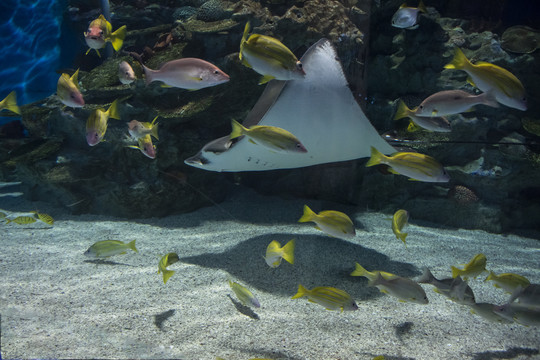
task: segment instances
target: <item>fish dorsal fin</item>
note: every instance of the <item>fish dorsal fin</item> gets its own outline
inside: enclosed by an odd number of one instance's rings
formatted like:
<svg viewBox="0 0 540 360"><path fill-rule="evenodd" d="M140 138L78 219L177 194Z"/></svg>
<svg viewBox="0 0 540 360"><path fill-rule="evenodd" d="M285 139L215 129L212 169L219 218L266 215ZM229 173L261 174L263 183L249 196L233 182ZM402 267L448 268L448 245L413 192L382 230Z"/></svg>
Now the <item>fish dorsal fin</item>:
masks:
<svg viewBox="0 0 540 360"><path fill-rule="evenodd" d="M80 90L78 82L78 79L79 69L77 69L74 74L70 78L73 83L76 87L76 88Z"/></svg>

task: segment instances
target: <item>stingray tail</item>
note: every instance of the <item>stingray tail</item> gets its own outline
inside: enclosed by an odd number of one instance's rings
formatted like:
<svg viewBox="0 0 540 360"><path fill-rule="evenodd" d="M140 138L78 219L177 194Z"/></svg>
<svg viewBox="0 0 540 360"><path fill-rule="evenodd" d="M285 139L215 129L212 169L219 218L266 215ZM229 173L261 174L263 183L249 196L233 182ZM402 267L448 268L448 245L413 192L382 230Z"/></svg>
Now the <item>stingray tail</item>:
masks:
<svg viewBox="0 0 540 360"><path fill-rule="evenodd" d="M383 162L386 157L386 156L376 149L376 148L372 146L371 149L371 157L366 164L366 167L368 167L380 164Z"/></svg>

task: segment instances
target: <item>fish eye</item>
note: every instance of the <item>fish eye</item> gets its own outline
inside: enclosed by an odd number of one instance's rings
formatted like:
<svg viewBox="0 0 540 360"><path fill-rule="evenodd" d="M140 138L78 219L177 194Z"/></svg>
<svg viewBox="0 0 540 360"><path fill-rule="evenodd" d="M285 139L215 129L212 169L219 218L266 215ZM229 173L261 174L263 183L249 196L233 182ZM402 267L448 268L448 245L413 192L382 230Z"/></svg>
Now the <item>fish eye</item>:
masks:
<svg viewBox="0 0 540 360"><path fill-rule="evenodd" d="M74 94L70 94L70 97L73 99L75 99L75 95Z"/></svg>
<svg viewBox="0 0 540 360"><path fill-rule="evenodd" d="M420 105L419 108L421 110L425 107L422 105Z"/></svg>
<svg viewBox="0 0 540 360"><path fill-rule="evenodd" d="M102 35L104 33L103 30L100 30L100 35Z"/></svg>
<svg viewBox="0 0 540 360"><path fill-rule="evenodd" d="M303 65L299 60L296 64L297 68L301 70L303 67Z"/></svg>

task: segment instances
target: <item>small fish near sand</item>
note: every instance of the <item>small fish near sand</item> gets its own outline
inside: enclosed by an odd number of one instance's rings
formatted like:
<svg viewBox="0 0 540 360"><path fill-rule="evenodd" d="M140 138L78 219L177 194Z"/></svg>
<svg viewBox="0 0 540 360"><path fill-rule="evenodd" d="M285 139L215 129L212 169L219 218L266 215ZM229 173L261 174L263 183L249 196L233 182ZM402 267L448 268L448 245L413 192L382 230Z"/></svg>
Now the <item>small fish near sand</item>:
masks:
<svg viewBox="0 0 540 360"><path fill-rule="evenodd" d="M148 134L147 135L138 139L137 140L137 146L133 145L127 145L126 147L135 149L140 150L142 154L151 159L155 159L156 157L156 149L155 145L153 145L152 141L151 136L152 135Z"/></svg>
<svg viewBox="0 0 540 360"><path fill-rule="evenodd" d="M462 280L459 276L455 278L447 278L439 280L434 276L428 268L424 268L422 276L416 281L419 283L431 285L435 287L435 292L439 293L447 297L451 300L459 304L466 305L471 305L475 304L475 297L472 289L468 286L467 282Z"/></svg>
<svg viewBox="0 0 540 360"><path fill-rule="evenodd" d="M390 279L385 279L380 273L376 275L375 279L371 280L368 285L377 287L382 292L397 298L401 301L411 302L421 304L428 304L428 299L422 287L417 283L410 279L397 276Z"/></svg>
<svg viewBox="0 0 540 360"><path fill-rule="evenodd" d="M358 306L349 294L343 290L332 287L316 287L311 290L306 289L303 285L299 285L298 292L291 299L296 299L306 296L310 302L316 303L324 307L328 310L353 311L358 309Z"/></svg>
<svg viewBox="0 0 540 360"><path fill-rule="evenodd" d="M497 307L498 306L490 303L473 303L475 304L469 305L471 313L480 316L485 319L491 322L508 324L509 323L513 323L513 319L509 319L500 315L498 312L494 312Z"/></svg>
<svg viewBox="0 0 540 360"><path fill-rule="evenodd" d="M372 281L375 280L378 274L381 274L382 277L386 279L390 279L398 277L398 276L391 273L376 270L371 272L367 270L358 263L355 263L356 268L355 269L350 275L351 276L357 276L366 277L367 279Z"/></svg>
<svg viewBox="0 0 540 360"><path fill-rule="evenodd" d="M453 266L451 267L452 273L452 277L455 278L458 276L462 276L465 281L470 277L475 278L482 273L486 271L486 264L487 260L484 254L481 253L474 256L469 263L465 264L463 270Z"/></svg>
<svg viewBox="0 0 540 360"><path fill-rule="evenodd" d="M427 13L427 10L422 0L420 0L417 8L407 6L404 2L400 7L394 14L391 21L392 26L405 29L412 30L418 28L418 17L420 12Z"/></svg>
<svg viewBox="0 0 540 360"><path fill-rule="evenodd" d="M397 239L400 239L405 245L406 247L406 238L408 234L409 233L404 233L401 231L403 228L407 223L409 218L409 214L407 210L400 209L395 212L392 219L392 230Z"/></svg>
<svg viewBox="0 0 540 360"><path fill-rule="evenodd" d="M525 90L522 84L518 78L506 69L490 63L484 62L471 63L460 48L456 48L454 57L450 63L444 66L447 69L452 69L463 70L469 75L468 82L482 91L486 93L491 92L498 102L509 107L524 111L527 109L527 99Z"/></svg>
<svg viewBox="0 0 540 360"><path fill-rule="evenodd" d="M111 43L115 51L119 51L121 48L126 35L126 27L125 25L119 28L114 32L112 32L112 27L111 23L107 21L103 15L101 14L98 18L92 21L89 26L87 32L84 32L85 40L89 48L86 54L88 54L93 48L100 57L99 49L104 48L107 42Z"/></svg>
<svg viewBox="0 0 540 360"><path fill-rule="evenodd" d="M540 326L540 307L534 307L524 306L520 304L513 303L509 303L500 306L496 306L493 311L497 314L503 317L508 320L512 320L517 323L526 326Z"/></svg>
<svg viewBox="0 0 540 360"><path fill-rule="evenodd" d="M246 23L240 46L239 58L245 66L251 68L263 76L258 85L263 84L273 79L282 80L302 80L305 76L302 63L297 58L287 47L278 40L272 37L258 34L252 34L248 37L250 29L250 22Z"/></svg>
<svg viewBox="0 0 540 360"><path fill-rule="evenodd" d="M158 274L162 273L163 277L163 281L165 285L170 278L175 272L176 271L165 269L169 266L179 261L179 257L177 253L172 252L163 256L160 260L158 264Z"/></svg>
<svg viewBox="0 0 540 360"><path fill-rule="evenodd" d="M333 237L349 239L354 237L356 234L354 225L351 219L347 215L342 212L331 210L320 211L318 214L313 211L306 205L304 205L302 217L297 222L315 222L316 226L315 228Z"/></svg>
<svg viewBox="0 0 540 360"><path fill-rule="evenodd" d="M126 85L130 84L136 80L136 76L133 69L129 63L125 61L123 61L119 64L118 73L119 80L122 84Z"/></svg>
<svg viewBox="0 0 540 360"><path fill-rule="evenodd" d="M32 211L30 212L36 215L39 220L48 225L54 225L54 221L53 217L47 214L38 212L36 211Z"/></svg>
<svg viewBox="0 0 540 360"><path fill-rule="evenodd" d="M267 248L265 258L266 263L272 268L277 268L281 263L283 259L290 263L290 264L294 264L294 258L295 238L286 243L282 248L279 242L275 240L270 243Z"/></svg>
<svg viewBox="0 0 540 360"><path fill-rule="evenodd" d="M133 240L127 244L121 241L117 240L103 240L95 243L91 246L89 248L83 255L94 258L105 258L110 257L116 255L125 254L130 249L138 253L138 251L135 245L135 240Z"/></svg>
<svg viewBox="0 0 540 360"><path fill-rule="evenodd" d="M21 115L21 111L17 104L16 96L16 92L12 91L2 100L0 102L0 111L6 109L14 113Z"/></svg>
<svg viewBox="0 0 540 360"><path fill-rule="evenodd" d="M230 80L229 76L216 66L204 60L196 58L183 58L167 62L161 66L159 70L153 70L141 64L145 74L145 80L147 85L155 81L160 81L168 86L191 90L197 90L222 84Z"/></svg>
<svg viewBox="0 0 540 360"><path fill-rule="evenodd" d="M103 139L107 129L108 123L108 118L120 119L120 114L118 108L118 100L114 100L110 106L107 111L101 109L97 109L91 114L86 123L86 137L88 145L94 146L100 143Z"/></svg>
<svg viewBox="0 0 540 360"><path fill-rule="evenodd" d="M530 284L524 288L517 288L512 294L507 303L512 303L517 300L521 306L522 305L538 308L540 309L540 284Z"/></svg>
<svg viewBox="0 0 540 360"><path fill-rule="evenodd" d="M451 132L451 127L450 122L444 117L424 117L415 115L418 108L416 108L413 110L409 109L403 100L399 100L398 108L394 117L394 120L398 120L402 118L410 118L412 123L417 126L424 129L431 131L438 132Z"/></svg>
<svg viewBox="0 0 540 360"><path fill-rule="evenodd" d="M367 163L366 167L382 164L388 165L391 169L392 173L408 176L412 180L427 182L448 182L450 178L441 164L431 157L423 154L410 152L398 152L388 156L383 154L375 148L371 146L371 157Z"/></svg>
<svg viewBox="0 0 540 360"><path fill-rule="evenodd" d="M236 282L229 280L228 282L230 287L233 291L237 297L244 306L252 306L256 308L260 308L260 303L258 299L254 296L252 292L245 287Z"/></svg>
<svg viewBox="0 0 540 360"><path fill-rule="evenodd" d="M79 108L84 106L85 104L84 100L79 88L78 84L78 80L79 68L71 77L67 74L63 73L58 80L57 85L57 95L59 99L64 105L75 108Z"/></svg>
<svg viewBox="0 0 540 360"><path fill-rule="evenodd" d="M493 93L483 93L479 95L474 95L461 90L444 90L431 95L422 102L415 111L415 115L421 117L429 117L450 115L457 114L471 110L473 106L481 104L493 107L499 107Z"/></svg>
<svg viewBox="0 0 540 360"><path fill-rule="evenodd" d="M520 275L512 273L504 273L496 275L492 270L483 282L492 281L495 287L504 289L507 292L511 294L515 291L520 288L525 288L530 285L530 281L526 278Z"/></svg>
<svg viewBox="0 0 540 360"><path fill-rule="evenodd" d="M6 218L6 224L8 224L12 222L17 224L20 225L27 225L33 223L34 223L38 220L33 216L19 216L13 219Z"/></svg>
<svg viewBox="0 0 540 360"><path fill-rule="evenodd" d="M244 127L243 125L232 119L232 131L229 138L232 139L242 136L248 137L250 142L263 146L274 152L283 153L306 153L307 149L302 144L293 134L282 128L272 126L256 125L249 128Z"/></svg>

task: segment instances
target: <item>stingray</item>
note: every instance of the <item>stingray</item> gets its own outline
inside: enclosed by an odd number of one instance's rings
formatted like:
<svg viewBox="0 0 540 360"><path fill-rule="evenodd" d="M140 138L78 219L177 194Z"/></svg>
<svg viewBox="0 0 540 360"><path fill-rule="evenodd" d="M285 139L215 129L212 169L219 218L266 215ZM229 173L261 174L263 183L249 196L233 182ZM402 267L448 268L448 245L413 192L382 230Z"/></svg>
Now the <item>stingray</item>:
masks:
<svg viewBox="0 0 540 360"><path fill-rule="evenodd" d="M185 160L186 164L206 170L222 172L257 171L305 167L318 164L351 160L370 156L371 145L386 154L396 152L377 132L359 106L349 88L339 59L335 49L328 39L321 39L309 48L301 59L306 75L304 79L283 81L273 80L268 83L263 93L244 121L243 126L264 125L280 127L294 134L307 149L307 153L277 153L250 141L245 136L232 140L225 136L209 142L195 155Z"/></svg>

